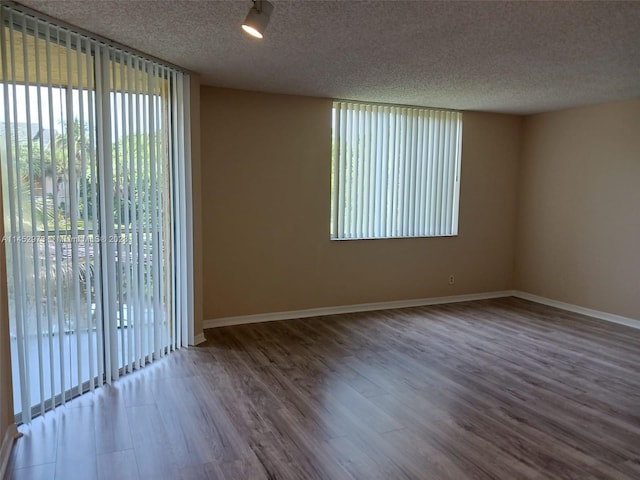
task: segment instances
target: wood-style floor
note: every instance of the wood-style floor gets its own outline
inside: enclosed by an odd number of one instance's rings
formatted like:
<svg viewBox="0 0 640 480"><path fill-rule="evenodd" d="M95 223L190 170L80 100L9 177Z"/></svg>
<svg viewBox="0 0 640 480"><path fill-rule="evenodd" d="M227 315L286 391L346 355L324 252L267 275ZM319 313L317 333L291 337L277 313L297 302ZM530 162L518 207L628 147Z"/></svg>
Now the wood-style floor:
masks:
<svg viewBox="0 0 640 480"><path fill-rule="evenodd" d="M230 327L206 331L207 342L199 347L182 350L99 391L80 398L34 421L14 447L8 473L14 479L269 479L581 479L640 479L640 331L508 297L494 300Z"/></svg>

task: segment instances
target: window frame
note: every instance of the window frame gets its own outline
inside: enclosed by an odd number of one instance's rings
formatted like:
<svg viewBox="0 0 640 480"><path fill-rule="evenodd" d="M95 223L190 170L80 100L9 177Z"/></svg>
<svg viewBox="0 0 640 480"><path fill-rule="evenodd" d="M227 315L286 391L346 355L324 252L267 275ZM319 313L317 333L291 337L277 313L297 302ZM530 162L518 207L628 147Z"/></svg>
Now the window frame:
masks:
<svg viewBox="0 0 640 480"><path fill-rule="evenodd" d="M334 99L332 109L331 208L330 215L330 240L355 240L445 237L458 236L459 204L462 143L463 115L460 111Z"/></svg>

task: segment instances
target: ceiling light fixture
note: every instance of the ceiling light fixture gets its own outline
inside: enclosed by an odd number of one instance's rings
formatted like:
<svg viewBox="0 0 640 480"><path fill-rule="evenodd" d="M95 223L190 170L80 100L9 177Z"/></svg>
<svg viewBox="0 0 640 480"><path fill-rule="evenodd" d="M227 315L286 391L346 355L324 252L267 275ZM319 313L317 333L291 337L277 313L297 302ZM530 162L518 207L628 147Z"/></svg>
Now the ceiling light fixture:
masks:
<svg viewBox="0 0 640 480"><path fill-rule="evenodd" d="M242 25L242 29L250 35L258 39L262 39L270 18L270 16L274 8L272 4L266 0L253 0L253 6L249 11Z"/></svg>

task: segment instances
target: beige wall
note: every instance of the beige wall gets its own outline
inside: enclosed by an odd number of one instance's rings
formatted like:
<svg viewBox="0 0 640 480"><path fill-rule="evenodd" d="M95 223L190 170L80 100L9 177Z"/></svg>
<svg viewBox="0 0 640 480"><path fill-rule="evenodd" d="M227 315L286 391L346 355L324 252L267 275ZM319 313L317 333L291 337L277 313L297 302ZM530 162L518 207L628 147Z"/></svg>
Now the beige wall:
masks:
<svg viewBox="0 0 640 480"><path fill-rule="evenodd" d="M203 87L201 93L202 164L204 319L261 313L503 290L512 287L514 249L517 161L520 145L521 119L513 116L465 112L464 121L460 221L460 235L455 238L442 238L354 241L329 241L330 151L331 100ZM456 274L456 284L450 287L447 282L449 274Z"/></svg>
<svg viewBox="0 0 640 480"><path fill-rule="evenodd" d="M526 119L520 176L519 217L517 240L516 289L585 307L633 318L640 319L640 99L532 116Z"/></svg>

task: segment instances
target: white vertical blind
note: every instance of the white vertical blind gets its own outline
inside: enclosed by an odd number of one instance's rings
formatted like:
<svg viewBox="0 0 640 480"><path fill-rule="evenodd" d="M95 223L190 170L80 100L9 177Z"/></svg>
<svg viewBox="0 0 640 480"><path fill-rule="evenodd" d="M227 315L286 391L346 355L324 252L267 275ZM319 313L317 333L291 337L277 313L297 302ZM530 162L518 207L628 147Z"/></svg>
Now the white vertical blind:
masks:
<svg viewBox="0 0 640 480"><path fill-rule="evenodd" d="M14 395L17 422L25 422L47 410L187 344L192 333L188 323L192 317L190 235L189 81L183 72L54 24L4 4L0 10L0 152L7 260Z"/></svg>
<svg viewBox="0 0 640 480"><path fill-rule="evenodd" d="M335 101L333 105L332 128L332 148L331 239L361 239L442 236L457 235L462 125L461 112L339 101Z"/></svg>

